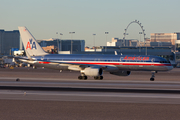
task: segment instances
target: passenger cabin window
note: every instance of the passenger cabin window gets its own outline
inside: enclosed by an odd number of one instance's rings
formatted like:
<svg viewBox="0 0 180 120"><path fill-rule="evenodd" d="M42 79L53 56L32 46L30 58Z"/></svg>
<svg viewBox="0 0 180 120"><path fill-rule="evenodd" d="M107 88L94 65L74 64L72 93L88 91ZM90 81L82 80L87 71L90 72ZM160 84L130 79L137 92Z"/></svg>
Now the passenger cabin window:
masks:
<svg viewBox="0 0 180 120"><path fill-rule="evenodd" d="M160 63L169 63L171 62L165 61L160 61Z"/></svg>

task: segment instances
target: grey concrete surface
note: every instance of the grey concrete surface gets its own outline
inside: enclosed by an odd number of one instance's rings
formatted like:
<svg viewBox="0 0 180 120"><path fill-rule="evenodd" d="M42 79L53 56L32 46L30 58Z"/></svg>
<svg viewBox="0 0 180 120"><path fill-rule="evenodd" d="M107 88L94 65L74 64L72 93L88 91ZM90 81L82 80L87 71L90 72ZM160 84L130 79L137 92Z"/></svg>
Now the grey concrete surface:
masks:
<svg viewBox="0 0 180 120"><path fill-rule="evenodd" d="M0 110L0 119L3 120L178 120L180 116L179 112L180 110L180 105L159 104L155 104L133 103L126 103L92 102L79 102L75 101L71 102L67 101L50 101L30 100L0 100L1 105Z"/></svg>
<svg viewBox="0 0 180 120"><path fill-rule="evenodd" d="M82 92L77 92L35 91L24 91L4 90L0 90L0 120L20 120L24 119L29 120L40 120L38 119L49 120L49 119L56 120L113 120L162 120L179 119L180 115L179 113L180 109L180 94L157 94L151 93L147 94L139 93L120 93ZM165 89L179 89L180 79L180 69L173 69L172 71L156 73L155 81L151 82L149 80L151 73L149 72L132 72L131 76L123 77L115 76L108 74L104 74L105 79L101 81L97 81L92 78L86 81L79 81L76 77L80 74L77 72L67 72L59 73L59 71L53 70L43 69L38 69L34 70L30 68L16 68L12 70L6 68L6 69L0 68L0 84L3 85L14 85L18 85L22 84L29 85L37 85L35 86L43 85L48 86L50 83L50 86L59 85L64 86L83 87L113 87L124 88L128 87L135 88L143 88L150 89L154 88ZM19 82L14 81L16 78L20 78Z"/></svg>

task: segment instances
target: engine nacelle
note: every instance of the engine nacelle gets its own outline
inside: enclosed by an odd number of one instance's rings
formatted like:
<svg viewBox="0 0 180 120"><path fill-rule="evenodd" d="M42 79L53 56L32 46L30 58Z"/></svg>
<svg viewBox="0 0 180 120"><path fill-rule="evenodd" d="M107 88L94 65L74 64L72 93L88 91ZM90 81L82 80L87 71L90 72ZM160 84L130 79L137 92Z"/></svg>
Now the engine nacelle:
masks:
<svg viewBox="0 0 180 120"><path fill-rule="evenodd" d="M102 68L98 68L88 67L83 70L81 70L81 73L86 75L87 76L98 76L102 75L103 71Z"/></svg>
<svg viewBox="0 0 180 120"><path fill-rule="evenodd" d="M110 74L121 76L129 76L131 73L131 71L118 71L116 72L110 72Z"/></svg>

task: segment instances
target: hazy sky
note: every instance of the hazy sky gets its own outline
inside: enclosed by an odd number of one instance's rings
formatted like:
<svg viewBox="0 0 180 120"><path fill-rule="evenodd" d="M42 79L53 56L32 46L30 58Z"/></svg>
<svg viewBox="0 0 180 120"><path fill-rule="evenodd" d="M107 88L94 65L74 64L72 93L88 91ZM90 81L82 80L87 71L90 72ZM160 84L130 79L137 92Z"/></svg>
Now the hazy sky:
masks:
<svg viewBox="0 0 180 120"><path fill-rule="evenodd" d="M106 39L105 32L110 32L107 36L107 41L111 41L111 38L114 37L123 38L124 30L131 21L137 20L141 22L145 29L146 37L150 37L150 33L159 33L164 32L169 33L176 32L180 32L180 0L0 0L0 29L10 30L14 30L18 29L18 26L26 26L30 31L36 39L42 39L57 38L56 32L63 33L62 39L71 39L69 32L76 32L73 35L73 39L84 39L86 42L86 46L93 46L93 34L95 34L96 45L106 45ZM127 38L131 38L140 39L139 31L141 31L140 27L136 24L132 24L128 30L129 36L128 34ZM60 38L60 35L57 36Z"/></svg>

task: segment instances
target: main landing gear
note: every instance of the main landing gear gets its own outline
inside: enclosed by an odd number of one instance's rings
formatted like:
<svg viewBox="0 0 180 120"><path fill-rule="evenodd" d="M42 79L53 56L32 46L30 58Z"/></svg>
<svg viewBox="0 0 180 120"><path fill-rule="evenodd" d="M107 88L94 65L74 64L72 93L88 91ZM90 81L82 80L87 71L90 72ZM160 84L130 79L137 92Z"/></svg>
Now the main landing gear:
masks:
<svg viewBox="0 0 180 120"><path fill-rule="evenodd" d="M103 78L103 76L95 76L94 79L97 80L102 80Z"/></svg>
<svg viewBox="0 0 180 120"><path fill-rule="evenodd" d="M151 71L152 75L150 79L150 81L154 81L155 73L158 73L155 71Z"/></svg>
<svg viewBox="0 0 180 120"><path fill-rule="evenodd" d="M78 76L78 79L81 80L87 80L87 76ZM97 80L102 80L103 78L103 76L95 76L94 79Z"/></svg>
<svg viewBox="0 0 180 120"><path fill-rule="evenodd" d="M87 80L87 76L78 76L78 79L81 80Z"/></svg>

